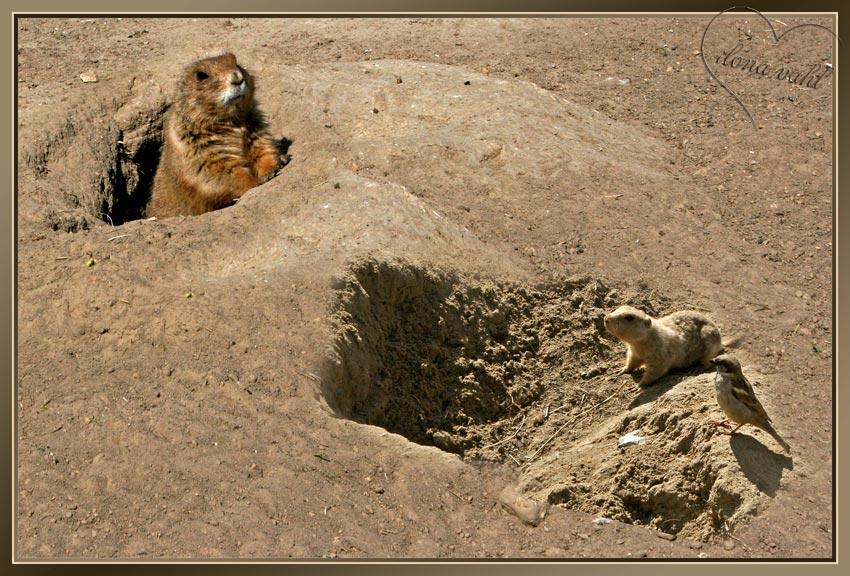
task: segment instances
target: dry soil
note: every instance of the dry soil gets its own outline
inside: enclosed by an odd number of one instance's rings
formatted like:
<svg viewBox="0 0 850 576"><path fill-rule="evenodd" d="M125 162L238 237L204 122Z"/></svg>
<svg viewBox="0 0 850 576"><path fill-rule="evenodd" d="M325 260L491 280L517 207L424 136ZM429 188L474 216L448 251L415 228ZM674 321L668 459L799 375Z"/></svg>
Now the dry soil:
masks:
<svg viewBox="0 0 850 576"><path fill-rule="evenodd" d="M24 18L17 20L17 406L16 551L18 559L97 558L830 558L833 550L833 76L812 80L831 63L832 36L818 27L799 28L774 43L766 22L751 14L718 19L707 32L708 18L277 18ZM235 206L200 216L148 221L144 211L161 144L162 120L182 66L220 49L233 51L258 80L258 98L275 134L290 141L291 162L276 178L246 194ZM740 342L733 351L793 453L786 455L767 434L748 426L732 438L714 432L713 374L699 368L674 372L645 390L620 373L626 348L603 329L602 316L623 303L659 316L680 309L699 309ZM618 438L636 430L643 443L618 449ZM800 72L795 83L770 74L782 67Z"/></svg>

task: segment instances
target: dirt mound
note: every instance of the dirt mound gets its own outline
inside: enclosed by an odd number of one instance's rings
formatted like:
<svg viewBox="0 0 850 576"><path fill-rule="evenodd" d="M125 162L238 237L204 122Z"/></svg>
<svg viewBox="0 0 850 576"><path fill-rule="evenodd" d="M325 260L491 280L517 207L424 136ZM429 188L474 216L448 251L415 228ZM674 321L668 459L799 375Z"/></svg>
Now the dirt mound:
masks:
<svg viewBox="0 0 850 576"><path fill-rule="evenodd" d="M465 460L496 462L519 470L521 489L531 497L610 518L701 539L728 531L733 524L755 513L763 499L758 488L741 479L740 470L727 450L717 445L710 417L716 414L711 375L671 374L660 387L643 390L629 406L611 396L627 378L616 374L622 364L623 346L602 327L603 312L626 302L654 312L656 304L638 290L628 301L597 279L579 277L537 287L467 278L460 274L398 262L369 260L353 265L348 276L338 281L337 333L330 357L320 368L323 395L338 416L381 427L417 442L462 455ZM783 467L790 467L790 459L764 451L761 456L774 491ZM617 449L617 438L636 430L646 441L633 448Z"/></svg>
<svg viewBox="0 0 850 576"><path fill-rule="evenodd" d="M726 442L717 436L709 422L721 417L714 403L712 376L682 377L676 385L666 384L663 389L643 393L620 414L607 411L609 417L591 421L582 416L568 418L571 442L555 442L550 453L531 465L524 477L524 489L533 496L557 504L626 522L650 526L664 532L705 540L715 535L729 533L741 522L758 513L775 493L784 470L793 468L791 458L773 452L752 440L732 439L732 454ZM618 448L618 439L632 432L643 439L640 445ZM758 481L752 482L753 470L760 470Z"/></svg>

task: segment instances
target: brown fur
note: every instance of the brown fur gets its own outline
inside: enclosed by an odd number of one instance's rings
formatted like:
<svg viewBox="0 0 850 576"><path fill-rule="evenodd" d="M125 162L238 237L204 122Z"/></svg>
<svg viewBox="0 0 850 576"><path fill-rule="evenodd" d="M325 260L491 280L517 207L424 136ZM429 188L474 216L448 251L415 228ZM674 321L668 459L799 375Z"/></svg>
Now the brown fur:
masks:
<svg viewBox="0 0 850 576"><path fill-rule="evenodd" d="M627 306L622 306L604 317L604 323L607 330L627 344L626 364L622 371L624 373L632 372L642 366L646 367L640 382L641 387L650 384L676 368L685 368L697 363L708 366L711 360L721 352L723 345L718 327L701 313L693 311L681 311L656 319L637 309Z"/></svg>
<svg viewBox="0 0 850 576"><path fill-rule="evenodd" d="M161 218L179 215L197 215L231 205L247 191L274 176L282 163L280 149L268 132L265 120L254 99L254 81L250 73L238 65L233 54L228 53L196 61L186 68L179 82L177 96L168 113L164 129L164 143L146 215Z"/></svg>

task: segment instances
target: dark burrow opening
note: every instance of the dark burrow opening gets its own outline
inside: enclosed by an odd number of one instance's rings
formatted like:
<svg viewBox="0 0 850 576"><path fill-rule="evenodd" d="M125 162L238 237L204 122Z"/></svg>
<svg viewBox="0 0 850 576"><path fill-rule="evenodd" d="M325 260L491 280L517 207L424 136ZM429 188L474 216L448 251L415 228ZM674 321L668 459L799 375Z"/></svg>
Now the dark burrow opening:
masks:
<svg viewBox="0 0 850 576"><path fill-rule="evenodd" d="M105 192L101 219L116 226L132 220L136 220L144 217L147 204L149 200L161 152L162 140L161 129L139 139L132 148L128 148L123 138L116 143L118 151L111 191Z"/></svg>
<svg viewBox="0 0 850 576"><path fill-rule="evenodd" d="M474 458L507 426L511 426L519 412L541 398L547 383L566 361L592 361L599 351L610 352L610 343L601 333L601 309L581 315L572 314L582 304L569 298L583 289L594 290L589 279L565 283L550 291L461 278L451 273L397 262L369 261L353 267L350 277L340 280L341 299L336 314L339 332L331 357L322 369L324 398L339 416L381 427L416 442ZM564 307L564 314L552 313L552 308ZM490 459L502 459L498 453L490 453ZM600 286L600 295L608 291Z"/></svg>

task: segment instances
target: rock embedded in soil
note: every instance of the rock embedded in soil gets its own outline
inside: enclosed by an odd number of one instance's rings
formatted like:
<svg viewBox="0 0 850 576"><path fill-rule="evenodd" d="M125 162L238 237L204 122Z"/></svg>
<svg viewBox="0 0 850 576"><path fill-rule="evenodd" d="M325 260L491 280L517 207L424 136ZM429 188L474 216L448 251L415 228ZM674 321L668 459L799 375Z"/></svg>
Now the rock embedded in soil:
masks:
<svg viewBox="0 0 850 576"><path fill-rule="evenodd" d="M548 510L548 504L524 497L519 494L515 486L507 486L499 495L499 501L505 510L516 516L524 523L533 526L538 526L545 516Z"/></svg>

